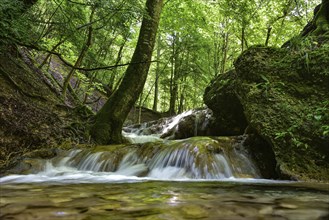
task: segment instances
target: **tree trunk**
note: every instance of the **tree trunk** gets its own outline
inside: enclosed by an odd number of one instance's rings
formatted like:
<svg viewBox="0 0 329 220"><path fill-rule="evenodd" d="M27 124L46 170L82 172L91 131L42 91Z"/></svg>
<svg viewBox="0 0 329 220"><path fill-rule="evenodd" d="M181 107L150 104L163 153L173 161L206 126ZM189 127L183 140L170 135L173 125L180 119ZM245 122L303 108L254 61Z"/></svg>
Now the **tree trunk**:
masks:
<svg viewBox="0 0 329 220"><path fill-rule="evenodd" d="M177 73L173 72L172 74L171 81L170 91L170 95L169 110L168 109L169 115L175 115L176 113L175 106L176 108L176 103L178 92L177 77Z"/></svg>
<svg viewBox="0 0 329 220"><path fill-rule="evenodd" d="M316 35L320 35L325 33L329 31L329 0L322 0L322 3L317 6L314 10L314 16L312 20L309 24L306 25L301 34L301 36Z"/></svg>
<svg viewBox="0 0 329 220"><path fill-rule="evenodd" d="M241 51L243 52L244 51L245 41L245 28L243 25L241 32Z"/></svg>
<svg viewBox="0 0 329 220"><path fill-rule="evenodd" d="M143 18L138 40L131 62L126 71L123 79L119 87L111 96L102 108L97 114L95 123L92 128L91 133L94 140L99 144L123 143L122 130L123 124L131 109L134 105L142 91L147 77L151 61L154 46L156 39L156 35L160 18L161 11L163 3L163 0L147 0L146 5L146 14Z"/></svg>
<svg viewBox="0 0 329 220"><path fill-rule="evenodd" d="M178 95L178 86L177 81L178 83L179 64L178 59L179 61L179 56L178 47L176 43L176 41L177 43L179 38L178 34L173 34L172 54L171 64L172 68L171 70L170 87L170 96L169 107L168 111L169 115L175 115L176 113L176 102Z"/></svg>
<svg viewBox="0 0 329 220"><path fill-rule="evenodd" d="M313 32L312 34L317 35L323 34L329 31L329 0L322 0L322 2L321 6L315 16L313 20L314 20L313 23L315 23L316 28Z"/></svg>
<svg viewBox="0 0 329 220"><path fill-rule="evenodd" d="M217 76L219 74L220 70L219 71L220 65L220 53L221 51L220 46L221 46L219 41L220 35L220 34L215 32L214 35L214 47L213 64L214 72L214 76Z"/></svg>
<svg viewBox="0 0 329 220"><path fill-rule="evenodd" d="M70 81L73 76L75 72L76 68L80 67L84 58L92 43L92 37L93 29L91 24L88 29L87 36L87 40L80 53L78 58L75 63L74 66L68 74L65 79L63 85L63 89L62 94L65 101L66 96L66 92L69 85ZM90 22L94 21L93 20L93 16L95 11L95 8L93 8L90 17Z"/></svg>
<svg viewBox="0 0 329 220"><path fill-rule="evenodd" d="M157 111L158 102L159 94L159 86L160 68L160 61L159 63L161 52L161 46L160 48L161 38L159 34L158 38L157 47L157 60L155 80L154 94L153 105L153 111Z"/></svg>
<svg viewBox="0 0 329 220"><path fill-rule="evenodd" d="M223 37L224 42L223 43L223 56L221 66L221 74L224 74L226 70L227 55L228 51L229 39L229 34L230 33L226 32Z"/></svg>
<svg viewBox="0 0 329 220"><path fill-rule="evenodd" d="M185 95L184 97L186 86L186 77L183 77L182 81L181 82L180 97L178 110L178 114L182 113L184 111Z"/></svg>
<svg viewBox="0 0 329 220"><path fill-rule="evenodd" d="M118 73L117 68L115 68L111 74L110 80L108 84L109 87L111 92L113 92L115 89L115 80ZM120 48L119 48L115 64L115 66L119 65L120 61L121 63L123 49L128 39L129 38L125 38L125 39L122 45L120 45Z"/></svg>
<svg viewBox="0 0 329 220"><path fill-rule="evenodd" d="M265 44L265 46L268 46L269 40L271 35L272 27L268 27L267 30L267 34Z"/></svg>

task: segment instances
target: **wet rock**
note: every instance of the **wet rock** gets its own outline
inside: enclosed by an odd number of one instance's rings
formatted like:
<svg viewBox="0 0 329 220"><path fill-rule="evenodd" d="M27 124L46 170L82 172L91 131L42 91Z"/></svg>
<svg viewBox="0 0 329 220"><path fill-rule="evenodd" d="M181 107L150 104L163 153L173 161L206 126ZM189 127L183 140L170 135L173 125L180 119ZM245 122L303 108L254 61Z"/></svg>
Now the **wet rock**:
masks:
<svg viewBox="0 0 329 220"><path fill-rule="evenodd" d="M223 75L219 75L217 78L212 81L210 85L206 88L204 96L204 101L207 106L212 110L215 118L215 122L214 124L217 129L216 135L226 136L229 135L239 135L243 134L247 126L247 121L244 112L243 106L240 100L238 95L235 90L236 71L232 70Z"/></svg>
<svg viewBox="0 0 329 220"><path fill-rule="evenodd" d="M42 178L49 175L56 179L56 175L60 176L69 174L64 170L72 170L73 173L82 171L89 172L107 172L114 174L130 176L147 177L162 179L180 179L184 178L195 179L223 179L232 177L239 178L261 178L259 170L250 156L248 150L243 146L245 141L245 137L218 137L214 138L206 137L193 137L182 140L175 140L151 143L121 145L99 146L87 149L82 149L67 151L63 151L54 158L49 160L43 160L36 158L27 158L20 163L16 168L11 170L11 173L18 174L28 174L42 172Z"/></svg>
<svg viewBox="0 0 329 220"><path fill-rule="evenodd" d="M203 108L191 110L175 116L166 118L162 118L158 120L128 126L124 127L124 131L128 133L134 133L138 135L157 135L162 138L171 140L176 139L182 139L197 136L214 136L218 135L218 128L215 122L212 112L209 108Z"/></svg>

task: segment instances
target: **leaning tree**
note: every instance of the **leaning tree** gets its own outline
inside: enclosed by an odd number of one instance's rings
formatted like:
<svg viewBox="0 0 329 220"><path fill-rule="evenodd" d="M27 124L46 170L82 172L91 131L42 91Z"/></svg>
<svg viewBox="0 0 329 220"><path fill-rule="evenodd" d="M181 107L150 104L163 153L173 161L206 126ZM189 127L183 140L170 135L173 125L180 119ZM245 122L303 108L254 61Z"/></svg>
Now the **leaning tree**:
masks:
<svg viewBox="0 0 329 220"><path fill-rule="evenodd" d="M91 131L92 138L99 144L119 143L123 143L122 130L123 124L131 109L134 105L142 91L147 77L151 61L153 49L155 44L157 31L163 4L163 0L146 0L146 13L143 18L138 40L131 62L126 71L123 79L118 89L113 93L105 104L96 115L96 119Z"/></svg>

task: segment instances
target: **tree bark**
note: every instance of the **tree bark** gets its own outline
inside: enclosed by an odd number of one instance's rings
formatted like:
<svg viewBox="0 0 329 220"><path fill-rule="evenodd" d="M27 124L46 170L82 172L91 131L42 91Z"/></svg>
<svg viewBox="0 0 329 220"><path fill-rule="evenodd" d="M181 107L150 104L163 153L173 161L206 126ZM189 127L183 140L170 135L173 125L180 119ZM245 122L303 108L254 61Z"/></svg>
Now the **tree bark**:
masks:
<svg viewBox="0 0 329 220"><path fill-rule="evenodd" d="M170 96L169 107L168 112L171 116L176 114L176 103L178 95L178 83L180 67L179 54L179 48L176 42L179 42L179 35L177 34L173 34L172 54L171 65L172 69L171 67L170 87Z"/></svg>
<svg viewBox="0 0 329 220"><path fill-rule="evenodd" d="M147 77L151 61L154 46L163 3L163 0L147 0L146 5L146 14L143 18L138 40L131 62L126 71L123 79L119 87L111 96L99 112L97 113L95 123L92 128L91 133L93 139L99 144L122 143L124 142L122 135L122 130L123 124L130 110L134 105L142 91Z"/></svg>
<svg viewBox="0 0 329 220"><path fill-rule="evenodd" d="M227 52L228 53L229 38L229 34L230 33L226 32L223 37L223 42L224 40L223 45L223 55L221 65L221 74L224 74L226 70Z"/></svg>
<svg viewBox="0 0 329 220"><path fill-rule="evenodd" d="M329 31L329 0L322 0L322 3L317 6L314 10L314 16L311 22L306 25L303 30L301 34L301 36L315 35L320 35L325 33Z"/></svg>
<svg viewBox="0 0 329 220"><path fill-rule="evenodd" d="M68 74L64 80L62 94L65 101L66 96L66 92L69 85L70 81L74 74L76 69L77 68L81 66L83 60L89 49L92 44L92 42L93 28L91 24L88 28L87 37L87 38L86 42L81 51L78 58L75 63L74 66ZM90 22L94 21L93 20L93 16L95 11L95 8L93 8L91 12L90 18Z"/></svg>
<svg viewBox="0 0 329 220"><path fill-rule="evenodd" d="M115 68L111 74L110 80L108 84L109 87L112 92L116 89L115 83L116 77L118 74L117 68ZM123 43L124 44L120 45L116 60L115 65L119 65L120 61L121 63L123 50L128 39L126 38Z"/></svg>
<svg viewBox="0 0 329 220"><path fill-rule="evenodd" d="M241 34L241 51L243 52L245 49L245 43L246 45L245 40L245 29L246 29L244 24L242 25Z"/></svg>
<svg viewBox="0 0 329 220"><path fill-rule="evenodd" d="M265 46L268 46L270 37L271 35L272 27L268 27L267 30L267 34L265 44Z"/></svg>
<svg viewBox="0 0 329 220"><path fill-rule="evenodd" d="M219 74L220 70L219 71L220 65L220 54L221 50L220 48L221 46L219 41L220 35L219 33L214 32L214 47L213 64L214 72L214 76L217 76Z"/></svg>
<svg viewBox="0 0 329 220"><path fill-rule="evenodd" d="M160 61L159 63L161 52L161 46L160 48L161 38L159 34L158 38L157 47L157 62L155 74L154 92L153 107L153 111L157 111L158 102L159 94L159 86L160 68Z"/></svg>

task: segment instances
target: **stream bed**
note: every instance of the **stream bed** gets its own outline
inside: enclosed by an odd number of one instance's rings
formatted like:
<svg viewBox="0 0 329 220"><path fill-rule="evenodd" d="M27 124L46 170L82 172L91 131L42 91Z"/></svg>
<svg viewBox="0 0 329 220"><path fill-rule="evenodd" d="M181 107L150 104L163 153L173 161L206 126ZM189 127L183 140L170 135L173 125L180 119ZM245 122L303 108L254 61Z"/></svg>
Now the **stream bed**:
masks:
<svg viewBox="0 0 329 220"><path fill-rule="evenodd" d="M70 219L74 220L85 219L95 220L138 219L152 220L163 219L169 220L190 219L219 219L236 220L240 219L311 220L329 220L329 184L295 182L245 179L217 181L162 181L139 178L133 179L118 179L114 181L91 183L82 183L66 179L66 181L23 183L1 182L0 189L1 194L0 203L0 219Z"/></svg>
<svg viewBox="0 0 329 220"><path fill-rule="evenodd" d="M54 151L57 155L50 159L41 159L39 154L28 156L7 174L0 177L0 220L7 220L50 220L54 219L77 220L175 220L192 219L237 220L329 220L329 184L270 180L265 178L244 144L247 137L198 137L196 132L205 126L196 115L193 132L195 137L179 140L162 140L163 134L175 134L177 125L182 118L190 115L194 112L190 111L157 124L152 123L126 128L124 134L133 143L126 145L98 146L87 148ZM206 119L208 114L204 113Z"/></svg>

